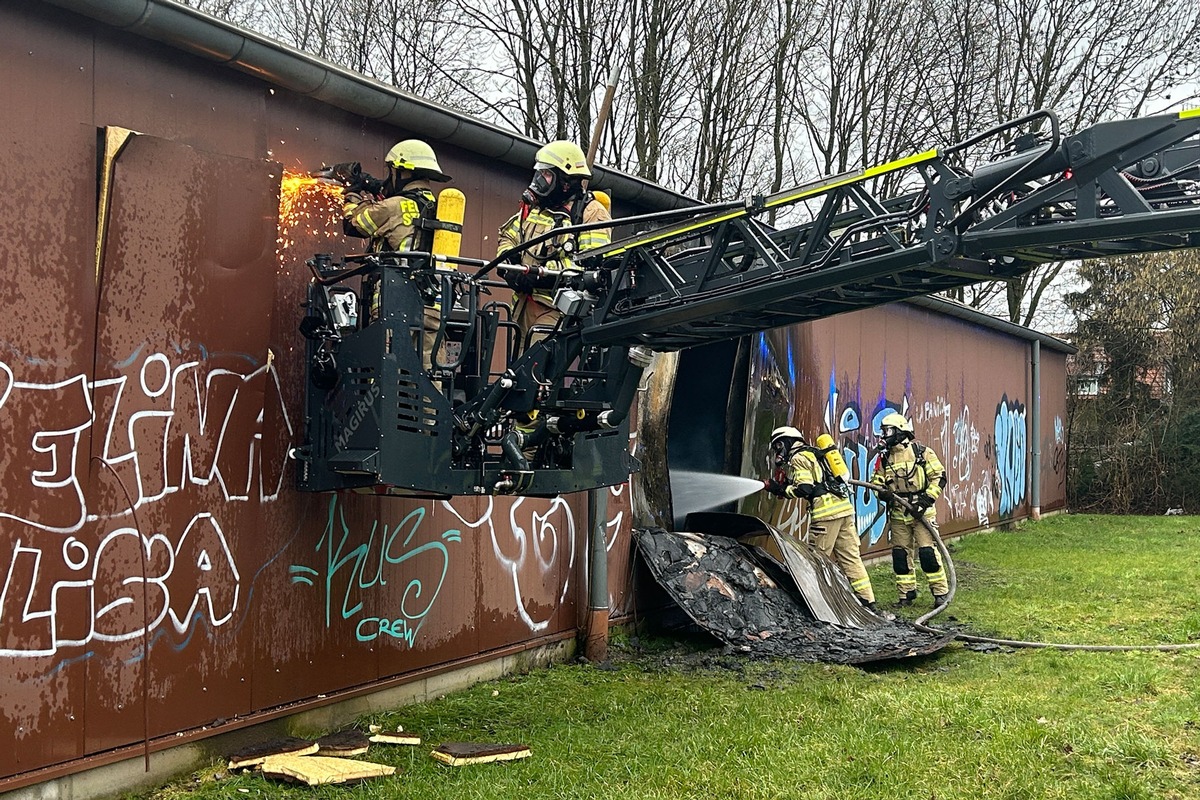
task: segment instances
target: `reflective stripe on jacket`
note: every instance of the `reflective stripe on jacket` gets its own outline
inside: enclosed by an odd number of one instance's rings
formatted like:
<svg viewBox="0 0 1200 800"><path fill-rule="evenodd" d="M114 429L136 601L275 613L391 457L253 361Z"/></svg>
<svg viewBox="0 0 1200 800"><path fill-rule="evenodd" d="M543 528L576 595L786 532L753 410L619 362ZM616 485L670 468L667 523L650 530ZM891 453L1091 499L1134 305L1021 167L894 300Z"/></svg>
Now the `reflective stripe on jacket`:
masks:
<svg viewBox="0 0 1200 800"><path fill-rule="evenodd" d="M554 271L572 268L572 254L607 245L611 238L611 228L600 229L551 238L522 252L518 263L527 266L535 266ZM518 213L506 221L500 230L497 255L501 255L514 247L549 232L553 229L572 225L571 207L556 209L545 209L533 207L523 221ZM582 224L612 220L609 211L598 201L591 199L583 209ZM538 291L532 296L547 305L553 305L553 297Z"/></svg>
<svg viewBox="0 0 1200 800"><path fill-rule="evenodd" d="M421 240L421 232L415 226L416 221L422 218L431 219L436 216L436 199L428 181L415 180L410 182L400 194L380 200L367 200L358 194L350 193L346 195L343 207L343 215L347 223L362 236L371 240L372 252L422 250L427 248Z"/></svg>
<svg viewBox="0 0 1200 800"><path fill-rule="evenodd" d="M935 500L941 495L943 487L944 466L934 451L922 445L922 455L918 457L913 441L891 448L880 457L871 479L872 483L888 489L908 501L923 493ZM892 504L888 511L890 516L905 519L912 518L899 504ZM933 513L932 505L927 513Z"/></svg>
<svg viewBox="0 0 1200 800"><path fill-rule="evenodd" d="M791 455L787 467L788 486L784 489L786 496L794 498L804 496L796 491L796 486L816 486L824 481L824 469L815 454L807 450L799 450ZM844 517L853 514L854 510L848 497L840 497L834 494L826 493L811 499L812 513L812 521L817 521Z"/></svg>

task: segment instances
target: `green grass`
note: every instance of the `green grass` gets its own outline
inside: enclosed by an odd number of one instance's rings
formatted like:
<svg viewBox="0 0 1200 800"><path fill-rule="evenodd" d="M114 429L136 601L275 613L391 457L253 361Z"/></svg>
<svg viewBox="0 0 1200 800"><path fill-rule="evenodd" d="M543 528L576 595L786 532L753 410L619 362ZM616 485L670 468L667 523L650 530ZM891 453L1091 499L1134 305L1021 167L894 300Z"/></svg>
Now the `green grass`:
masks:
<svg viewBox="0 0 1200 800"><path fill-rule="evenodd" d="M454 741L520 742L532 747L531 759L449 769L429 759L429 748L373 747L367 758L399 767L396 775L351 787L293 788L252 775L229 776L217 765L145 797L176 798L544 798L839 798L903 800L1057 798L1177 800L1200 797L1200 651L1101 653L1022 649L977 652L957 643L932 656L864 669L773 661L748 662L687 642L615 638L612 648L614 671L573 664L489 683L441 699L361 720L419 732L427 743ZM1200 518L1058 517L1010 531L968 536L952 545L960 579L957 599L935 622L975 633L1031 640L1115 644L1149 644L1200 641ZM896 596L888 566L871 571L881 602ZM930 610L924 590L912 617Z"/></svg>

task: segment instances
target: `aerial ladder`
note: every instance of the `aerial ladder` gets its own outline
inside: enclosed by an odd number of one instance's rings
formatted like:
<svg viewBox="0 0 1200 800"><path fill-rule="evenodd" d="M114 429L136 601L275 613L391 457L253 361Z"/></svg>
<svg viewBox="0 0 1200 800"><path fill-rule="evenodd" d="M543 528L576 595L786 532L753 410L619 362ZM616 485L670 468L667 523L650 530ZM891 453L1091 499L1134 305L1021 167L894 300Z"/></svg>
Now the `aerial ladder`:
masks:
<svg viewBox="0 0 1200 800"><path fill-rule="evenodd" d="M309 260L313 274L301 330L309 343L305 441L295 449L299 488L429 497L480 494L549 496L621 483L640 466L629 450L629 414L642 376L656 352L675 351L985 281L1016 279L1042 263L1200 247L1200 111L1100 123L1066 136L1053 111L1043 110L993 128L958 144L818 180L777 194L602 222L632 232L601 248L574 255L574 269L558 274L554 301L563 318L538 342L523 341L504 304L490 295L503 271L528 269L510 262L520 248L490 262L424 253L388 253ZM421 367L422 285L440 281L443 304L431 370ZM363 278L378 286L380 314L369 322L348 312L360 304ZM798 222L774 228L761 219L772 212ZM517 419L538 419L536 434L518 432ZM872 190L879 185L898 187L884 197Z"/></svg>

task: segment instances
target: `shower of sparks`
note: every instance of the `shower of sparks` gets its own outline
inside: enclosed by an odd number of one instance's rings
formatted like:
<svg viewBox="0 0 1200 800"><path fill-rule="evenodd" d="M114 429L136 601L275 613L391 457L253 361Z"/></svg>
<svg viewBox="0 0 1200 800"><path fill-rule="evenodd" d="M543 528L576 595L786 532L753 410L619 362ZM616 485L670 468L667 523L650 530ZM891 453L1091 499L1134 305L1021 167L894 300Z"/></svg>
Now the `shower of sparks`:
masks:
<svg viewBox="0 0 1200 800"><path fill-rule="evenodd" d="M301 239L336 239L342 236L341 226L343 187L305 175L285 171L281 182L278 224L277 255L280 265L284 266L290 255L287 251Z"/></svg>

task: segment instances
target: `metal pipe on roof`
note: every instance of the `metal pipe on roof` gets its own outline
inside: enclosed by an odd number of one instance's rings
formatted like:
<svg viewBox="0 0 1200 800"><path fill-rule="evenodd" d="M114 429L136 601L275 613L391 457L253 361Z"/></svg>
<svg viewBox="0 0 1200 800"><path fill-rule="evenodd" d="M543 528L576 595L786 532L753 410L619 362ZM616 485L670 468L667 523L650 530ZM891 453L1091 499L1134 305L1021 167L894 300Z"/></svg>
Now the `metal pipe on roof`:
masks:
<svg viewBox="0 0 1200 800"><path fill-rule="evenodd" d="M370 119L393 125L421 137L445 143L523 168L529 168L541 143L354 72L251 31L243 29L172 0L42 0L48 3L136 35L163 43L204 59L220 63L275 85ZM600 166L594 170L594 183L618 199L656 210L690 207L698 201L640 178Z"/></svg>

